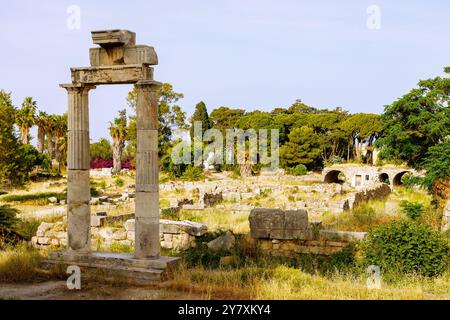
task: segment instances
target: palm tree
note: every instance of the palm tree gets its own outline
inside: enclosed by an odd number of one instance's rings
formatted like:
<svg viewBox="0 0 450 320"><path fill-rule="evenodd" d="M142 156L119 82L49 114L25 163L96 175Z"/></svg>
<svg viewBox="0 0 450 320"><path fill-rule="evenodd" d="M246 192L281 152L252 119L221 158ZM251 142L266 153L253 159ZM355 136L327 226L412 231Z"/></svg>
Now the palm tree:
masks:
<svg viewBox="0 0 450 320"><path fill-rule="evenodd" d="M29 131L31 127L35 124L36 116L37 105L35 101L31 97L27 97L22 104L22 108L17 111L16 116L16 122L19 127L21 136L21 140L23 144L29 144Z"/></svg>
<svg viewBox="0 0 450 320"><path fill-rule="evenodd" d="M121 166L122 154L125 143L127 136L127 122L126 109L119 111L119 117L114 119L114 123L110 122L110 129L109 127L110 134L113 140L112 150L113 152L113 174L116 174L120 172L122 167Z"/></svg>
<svg viewBox="0 0 450 320"><path fill-rule="evenodd" d="M53 131L55 139L55 148L56 160L58 163L58 171L61 172L62 166L67 153L67 115L66 113L62 115L54 115L54 129Z"/></svg>
<svg viewBox="0 0 450 320"><path fill-rule="evenodd" d="M44 153L45 141L45 137L48 131L49 125L49 116L46 112L40 111L36 119L35 123L38 127L38 137L37 148L40 153Z"/></svg>

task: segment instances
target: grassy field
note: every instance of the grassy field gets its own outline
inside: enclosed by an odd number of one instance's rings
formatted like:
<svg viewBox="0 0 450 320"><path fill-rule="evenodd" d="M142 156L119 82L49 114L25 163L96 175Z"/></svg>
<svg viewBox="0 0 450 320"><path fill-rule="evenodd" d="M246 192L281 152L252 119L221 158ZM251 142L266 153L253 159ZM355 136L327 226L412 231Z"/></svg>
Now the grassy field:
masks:
<svg viewBox="0 0 450 320"><path fill-rule="evenodd" d="M257 248L241 246L230 253L214 254L205 250L205 246L200 242L197 247L186 252L162 252L165 254L182 256L182 262L169 281L162 287L172 292L179 292L185 298L194 297L208 299L450 299L450 270L439 276L432 278L427 278L417 275L405 275L392 273L382 274L382 289L368 289L366 283L368 276L366 269L356 260L349 262L345 254L335 258L326 259L322 257L305 256L280 259L263 255ZM322 218L324 226L331 229L354 231L368 231L375 226L389 223L404 216L400 208L400 201L420 202L425 207L425 213L421 219L435 228L439 226L439 216L431 205L431 197L423 190L415 190L404 188L398 188L384 201L372 201L352 210L339 215L327 214ZM37 272L40 263L48 252L35 250L24 243L14 247L4 246L0 253L0 283L33 283L62 277L60 275ZM34 234L39 224L43 221L53 222L61 219L63 214L41 218L34 217L31 213L41 209L53 208L46 201L49 192L60 195L65 193L64 184L48 188L42 183L33 183L27 189L10 191L7 195L0 196L0 204L7 203L22 211L20 231L24 234L30 236ZM231 230L239 237L244 237L249 232L248 213L235 214L225 208L233 203L224 202L221 208L210 208L199 212L182 210L177 219L201 222L208 225L210 232L220 232ZM119 187L112 178L94 178L94 186L104 194L113 195L125 191L127 185L135 183L133 177L125 177ZM292 201L287 194L281 196L264 191L261 195L247 200L246 204L268 206L280 203L288 203ZM161 192L161 207L168 206L171 198L189 195L184 189L168 192ZM132 202L104 210L111 215L133 212L134 206ZM107 250L115 252L132 252L129 246L113 246ZM219 261L225 256L232 262L226 264ZM93 210L103 210L102 206L94 206ZM294 196L301 198L300 192ZM294 186L303 183L296 181Z"/></svg>

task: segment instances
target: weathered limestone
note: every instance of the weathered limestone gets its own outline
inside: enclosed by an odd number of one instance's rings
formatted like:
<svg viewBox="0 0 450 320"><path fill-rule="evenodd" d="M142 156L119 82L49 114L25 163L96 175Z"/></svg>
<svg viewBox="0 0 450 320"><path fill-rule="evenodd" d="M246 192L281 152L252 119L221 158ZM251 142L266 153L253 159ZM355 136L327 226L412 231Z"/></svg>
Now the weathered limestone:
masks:
<svg viewBox="0 0 450 320"><path fill-rule="evenodd" d="M111 30L100 30L91 32L92 36L93 43L99 45L104 48L119 47L125 47L134 46L136 43L136 33L132 32L128 30L116 29Z"/></svg>
<svg viewBox="0 0 450 320"><path fill-rule="evenodd" d="M299 239L307 239L308 235L308 213L304 210L289 210L285 211L278 209L262 209L258 208L252 210L249 217L251 234L253 238L260 239L278 239L282 240Z"/></svg>
<svg viewBox="0 0 450 320"><path fill-rule="evenodd" d="M67 197L68 207L68 239L69 247L73 250L88 252L90 251L90 204L89 155L89 115L88 92L95 87L88 85L61 85L68 91L68 193Z"/></svg>
<svg viewBox="0 0 450 320"><path fill-rule="evenodd" d="M160 83L153 81L146 81L137 83L137 133L138 139L136 157L136 196L135 255L139 259L152 258L158 258L160 250L159 231L159 177L158 154L158 91Z"/></svg>
<svg viewBox="0 0 450 320"><path fill-rule="evenodd" d="M88 93L95 85L110 84L136 84L138 88L137 125L137 152L136 163L137 171L135 200L136 204L135 247L135 259L152 259L157 263L164 259L159 257L160 248L159 237L159 209L158 124L158 98L160 83L153 80L153 68L148 66L159 63L155 50L148 46L137 46L135 33L125 30L104 30L92 32L93 42L101 46L90 51L91 67L71 68L72 84L60 85L68 91L68 210L67 223L68 243L70 250L59 255L53 255L53 259L68 261L73 257L85 258L91 254L91 218L94 226L101 226L105 219L101 217L90 217L89 149L89 116ZM112 240L129 241L127 231L112 232ZM111 202L128 200L135 195L126 193L119 200L111 198ZM96 261L88 258L86 267L97 268ZM95 199L94 203L101 203L102 199ZM41 239L47 244L47 239ZM106 236L107 231L102 231Z"/></svg>
<svg viewBox="0 0 450 320"><path fill-rule="evenodd" d="M208 248L213 251L228 251L232 249L235 245L236 239L232 232L228 231L226 233L219 237L207 243Z"/></svg>
<svg viewBox="0 0 450 320"><path fill-rule="evenodd" d="M125 64L126 65L144 64L153 65L158 65L158 58L155 51L153 47L141 45L137 46L125 48L120 47L118 48L113 48L108 50L103 48L94 48L90 49L90 58L91 66L95 67L102 66L109 66Z"/></svg>
<svg viewBox="0 0 450 320"><path fill-rule="evenodd" d="M144 64L138 65L123 65L77 68L71 68L72 76L72 83L78 83L95 85L114 84L133 84L139 81L151 80L153 77L153 69Z"/></svg>

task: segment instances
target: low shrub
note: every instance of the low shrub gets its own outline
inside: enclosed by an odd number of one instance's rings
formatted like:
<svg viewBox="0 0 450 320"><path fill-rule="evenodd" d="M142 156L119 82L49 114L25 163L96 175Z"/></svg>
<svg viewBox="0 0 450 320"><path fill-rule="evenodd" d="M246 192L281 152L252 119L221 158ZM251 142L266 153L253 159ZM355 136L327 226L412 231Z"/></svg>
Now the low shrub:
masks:
<svg viewBox="0 0 450 320"><path fill-rule="evenodd" d="M413 220L418 221L422 216L425 211L424 207L421 203L415 202L401 201L400 206L407 217Z"/></svg>
<svg viewBox="0 0 450 320"><path fill-rule="evenodd" d="M119 177L116 177L114 180L114 182L115 186L119 188L123 187L125 183L123 179Z"/></svg>
<svg viewBox="0 0 450 320"><path fill-rule="evenodd" d="M288 173L295 176L302 176L307 174L308 172L306 165L300 164L293 168L289 168L288 171Z"/></svg>
<svg viewBox="0 0 450 320"><path fill-rule="evenodd" d="M399 220L385 226L378 226L374 231L370 233L363 243L363 255L364 263L368 265L376 265L387 271L396 271L407 274L414 273L429 277L442 274L448 267L450 252L449 244L440 232L432 230L431 226L412 220Z"/></svg>
<svg viewBox="0 0 450 320"><path fill-rule="evenodd" d="M195 166L188 166L182 175L181 178L182 181L199 181L204 179L204 174L202 168Z"/></svg>
<svg viewBox="0 0 450 320"><path fill-rule="evenodd" d="M16 216L19 212L17 209L13 208L8 205L0 205L0 226L5 228L8 229L14 229L19 220Z"/></svg>

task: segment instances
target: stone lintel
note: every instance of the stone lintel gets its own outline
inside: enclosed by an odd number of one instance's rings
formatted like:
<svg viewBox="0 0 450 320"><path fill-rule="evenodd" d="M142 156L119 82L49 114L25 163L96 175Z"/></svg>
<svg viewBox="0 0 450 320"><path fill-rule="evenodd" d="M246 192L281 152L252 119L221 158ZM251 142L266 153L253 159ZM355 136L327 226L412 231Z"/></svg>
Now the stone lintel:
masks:
<svg viewBox="0 0 450 320"><path fill-rule="evenodd" d="M128 30L114 29L112 30L100 30L91 32L93 43L101 46L106 48L110 47L123 46L134 46L136 43L136 33L130 31Z"/></svg>
<svg viewBox="0 0 450 320"><path fill-rule="evenodd" d="M109 66L93 67L71 68L72 78L72 83L84 85L88 84L91 85L114 84L134 84L144 80L153 80L153 69L147 65L143 64L138 65L125 65Z"/></svg>

